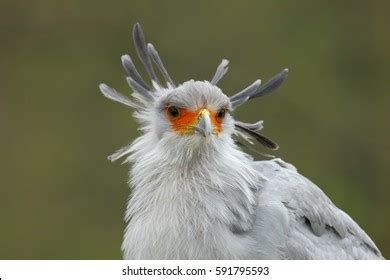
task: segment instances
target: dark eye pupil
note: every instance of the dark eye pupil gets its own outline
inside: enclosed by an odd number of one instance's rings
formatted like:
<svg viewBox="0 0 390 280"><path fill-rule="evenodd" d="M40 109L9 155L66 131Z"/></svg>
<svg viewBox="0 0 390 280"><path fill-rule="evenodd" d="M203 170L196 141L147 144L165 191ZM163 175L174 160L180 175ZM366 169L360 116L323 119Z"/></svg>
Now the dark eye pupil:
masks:
<svg viewBox="0 0 390 280"><path fill-rule="evenodd" d="M178 108L174 107L176 106L172 106L168 108L168 110L169 114L173 117L175 117L179 116L179 112Z"/></svg>
<svg viewBox="0 0 390 280"><path fill-rule="evenodd" d="M219 119L223 119L225 115L225 110L223 109L219 111L217 115L217 116Z"/></svg>

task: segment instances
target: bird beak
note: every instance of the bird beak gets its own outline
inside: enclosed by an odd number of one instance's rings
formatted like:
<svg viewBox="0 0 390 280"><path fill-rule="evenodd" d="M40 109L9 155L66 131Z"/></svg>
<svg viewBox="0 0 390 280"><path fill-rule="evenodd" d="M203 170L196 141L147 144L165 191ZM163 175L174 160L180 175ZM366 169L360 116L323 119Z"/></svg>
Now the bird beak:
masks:
<svg viewBox="0 0 390 280"><path fill-rule="evenodd" d="M195 131L203 136L207 139L210 137L213 131L213 128L210 117L210 113L207 109L203 109L198 113L197 122L197 123L195 127Z"/></svg>

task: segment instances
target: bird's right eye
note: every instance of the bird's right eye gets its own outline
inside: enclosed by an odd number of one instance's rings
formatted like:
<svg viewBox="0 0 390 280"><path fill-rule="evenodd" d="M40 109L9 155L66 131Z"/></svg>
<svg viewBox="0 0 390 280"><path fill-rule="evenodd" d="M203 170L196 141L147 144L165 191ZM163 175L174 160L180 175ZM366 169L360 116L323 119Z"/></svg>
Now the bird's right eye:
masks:
<svg viewBox="0 0 390 280"><path fill-rule="evenodd" d="M177 118L180 114L179 109L175 106L169 106L167 109L167 111L170 117L175 118Z"/></svg>

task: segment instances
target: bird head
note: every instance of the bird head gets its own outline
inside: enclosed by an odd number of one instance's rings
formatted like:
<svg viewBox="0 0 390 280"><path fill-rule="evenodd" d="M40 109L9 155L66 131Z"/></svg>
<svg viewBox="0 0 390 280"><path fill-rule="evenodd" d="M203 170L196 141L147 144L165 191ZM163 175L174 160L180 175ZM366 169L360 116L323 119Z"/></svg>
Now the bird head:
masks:
<svg viewBox="0 0 390 280"><path fill-rule="evenodd" d="M217 87L208 82L195 81L191 80L184 83L166 94L161 96L156 102L154 108L154 128L157 133L158 137L164 137L167 133L177 138L198 139L197 141L207 143L223 135L231 135L234 129L234 122L229 113L231 109L231 104L228 97Z"/></svg>
<svg viewBox="0 0 390 280"><path fill-rule="evenodd" d="M133 91L131 100L105 84L100 84L100 89L104 96L135 109L134 117L141 123L142 129L145 134L152 134L156 141L164 140L173 143L182 143L199 147L204 147L208 145L217 145L235 136L236 142L242 144L246 142L253 144L257 142L270 149L276 150L279 146L274 142L258 132L263 128L263 122L247 123L235 120L232 115L237 108L251 99L266 95L280 86L287 76L289 70L285 69L273 77L263 85L257 80L241 91L229 97L216 85L228 70L228 60L223 59L210 81L198 81L190 80L178 85L173 81L165 67L157 51L152 44L146 42L140 24L136 23L133 29L133 40L139 58L151 79L151 83L147 83L140 75L129 55L122 55L122 63L128 75L126 79ZM108 158L115 160L131 152L131 145L119 150ZM155 66L165 81L161 82L155 71Z"/></svg>

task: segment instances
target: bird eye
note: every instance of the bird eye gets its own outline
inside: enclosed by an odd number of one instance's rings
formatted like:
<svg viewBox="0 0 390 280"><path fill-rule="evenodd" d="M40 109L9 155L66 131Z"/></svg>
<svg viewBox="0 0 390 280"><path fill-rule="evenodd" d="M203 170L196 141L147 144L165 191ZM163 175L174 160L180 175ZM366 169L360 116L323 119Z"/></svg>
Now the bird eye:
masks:
<svg viewBox="0 0 390 280"><path fill-rule="evenodd" d="M169 115L170 116L174 118L178 117L179 115L179 109L177 107L173 106L169 106L167 109L167 111Z"/></svg>
<svg viewBox="0 0 390 280"><path fill-rule="evenodd" d="M225 109L221 109L219 112L218 110L217 117L219 120L223 120L225 116L226 112L226 110Z"/></svg>

